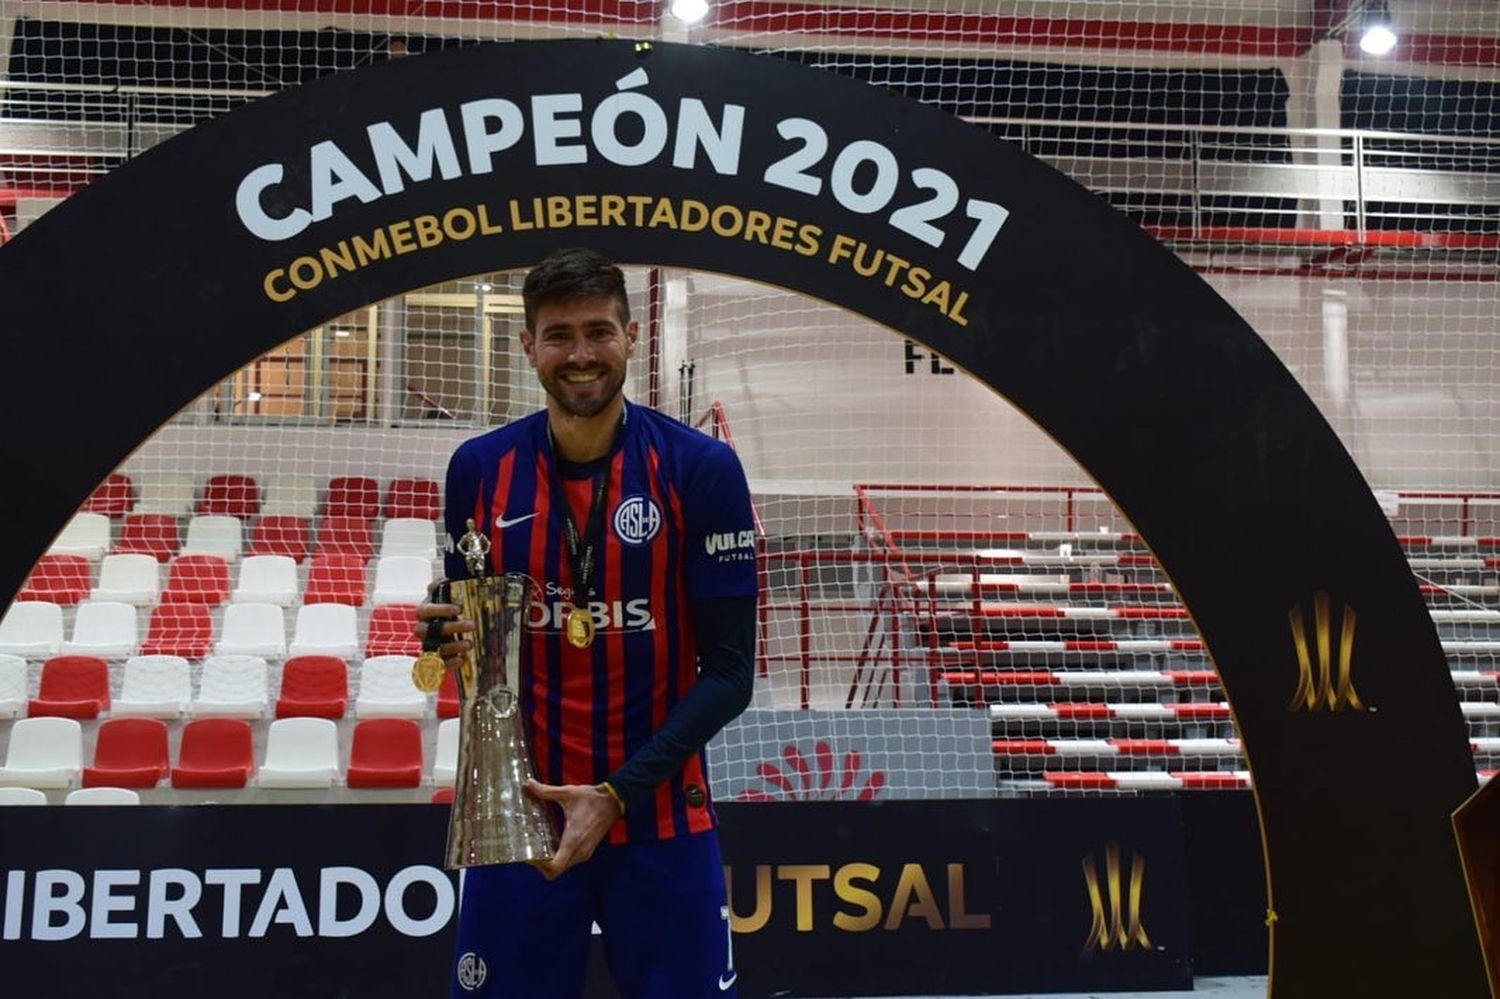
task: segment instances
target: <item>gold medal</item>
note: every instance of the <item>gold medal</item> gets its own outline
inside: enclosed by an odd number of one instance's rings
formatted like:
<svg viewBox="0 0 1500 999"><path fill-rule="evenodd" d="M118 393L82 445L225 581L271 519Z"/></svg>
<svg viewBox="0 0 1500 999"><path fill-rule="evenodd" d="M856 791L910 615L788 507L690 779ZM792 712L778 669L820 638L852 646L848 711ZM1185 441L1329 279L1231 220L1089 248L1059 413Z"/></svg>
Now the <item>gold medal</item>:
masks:
<svg viewBox="0 0 1500 999"><path fill-rule="evenodd" d="M595 636L595 626L592 614L588 609L569 606L566 612L566 620L565 627L568 640L574 647L582 649L590 647L593 643Z"/></svg>
<svg viewBox="0 0 1500 999"><path fill-rule="evenodd" d="M444 677L445 663L442 657L436 652L428 651L421 654L413 663L411 676L414 686L424 693L432 693L438 690Z"/></svg>

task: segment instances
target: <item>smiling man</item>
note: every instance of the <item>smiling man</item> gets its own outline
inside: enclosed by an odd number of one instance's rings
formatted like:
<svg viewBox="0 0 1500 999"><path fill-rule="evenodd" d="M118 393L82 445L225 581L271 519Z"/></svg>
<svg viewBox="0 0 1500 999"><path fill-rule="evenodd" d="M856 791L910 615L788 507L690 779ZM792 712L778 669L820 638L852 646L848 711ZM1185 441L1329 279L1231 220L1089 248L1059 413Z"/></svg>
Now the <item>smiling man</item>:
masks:
<svg viewBox="0 0 1500 999"><path fill-rule="evenodd" d="M526 324L520 343L546 392L546 410L461 444L449 464L445 523L454 546L471 518L490 540L494 572L523 571L539 582L545 597L534 605L523 663L522 703L540 782L528 790L562 809L564 822L557 856L546 864L471 868L465 877L453 987L454 996L575 997L582 991L593 922L601 927L611 972L624 999L687 999L735 994L729 915L703 746L748 705L752 692L757 584L753 516L745 475L732 449L663 415L628 402L621 390L638 335L619 268L591 250L556 251L528 274L523 290ZM445 624L441 653L452 667L467 649L471 621ZM456 605L424 603L419 620L457 617ZM458 579L468 572L451 544L446 573Z"/></svg>

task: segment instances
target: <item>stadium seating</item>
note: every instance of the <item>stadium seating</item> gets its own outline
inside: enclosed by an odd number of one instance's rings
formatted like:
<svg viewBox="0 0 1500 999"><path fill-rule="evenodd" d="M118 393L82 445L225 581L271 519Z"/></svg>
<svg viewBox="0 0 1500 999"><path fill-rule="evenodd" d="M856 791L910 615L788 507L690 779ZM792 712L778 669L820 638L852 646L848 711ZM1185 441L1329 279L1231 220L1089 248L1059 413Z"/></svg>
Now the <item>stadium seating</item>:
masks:
<svg viewBox="0 0 1500 999"><path fill-rule="evenodd" d="M358 718L392 717L409 718L422 718L427 712L427 696L414 685L411 676L413 657L396 655L366 658L359 671L359 692L355 702L355 713Z"/></svg>
<svg viewBox="0 0 1500 999"><path fill-rule="evenodd" d="M213 625L211 609L205 605L191 604L163 604L153 608L148 622L147 633L140 650L142 655L175 655L190 659L197 659L207 655L213 644Z"/></svg>
<svg viewBox="0 0 1500 999"><path fill-rule="evenodd" d="M421 556L430 560L437 555L436 535L433 522L429 520L403 519L387 520L383 526L380 554L384 556Z"/></svg>
<svg viewBox="0 0 1500 999"><path fill-rule="evenodd" d="M230 586L229 566L224 558L214 555L183 554L172 562L167 585L160 595L161 603L194 603L218 606L228 598Z"/></svg>
<svg viewBox="0 0 1500 999"><path fill-rule="evenodd" d="M228 516L206 515L192 517L180 552L182 556L203 555L217 556L231 563L237 562L242 554L243 542L243 532L241 519Z"/></svg>
<svg viewBox="0 0 1500 999"><path fill-rule="evenodd" d="M439 719L455 719L459 716L461 704L457 688L457 680L456 673L451 669L446 669L438 691L436 702L436 714Z"/></svg>
<svg viewBox="0 0 1500 999"><path fill-rule="evenodd" d="M72 719L91 719L110 709L111 698L107 663L101 658L82 655L66 655L50 658L43 664L37 697L29 701L26 711L29 717L62 717Z"/></svg>
<svg viewBox="0 0 1500 999"><path fill-rule="evenodd" d="M392 604L373 608L370 616L365 651L366 658L387 655L404 655L414 657L421 653L420 642L415 633L415 606L408 604Z"/></svg>
<svg viewBox="0 0 1500 999"><path fill-rule="evenodd" d="M418 722L400 718L378 718L359 722L354 729L347 783L350 788L408 788L420 786L423 774L422 731Z"/></svg>
<svg viewBox="0 0 1500 999"><path fill-rule="evenodd" d="M278 476L270 479L267 484L265 500L260 513L264 516L284 516L309 520L317 513L317 483L314 478L303 476Z"/></svg>
<svg viewBox="0 0 1500 999"><path fill-rule="evenodd" d="M441 787L434 791L430 800L432 804L439 805L450 806L454 803L455 791L454 787Z"/></svg>
<svg viewBox="0 0 1500 999"><path fill-rule="evenodd" d="M48 602L63 606L73 606L88 597L91 585L89 559L82 555L49 553L41 556L16 599Z"/></svg>
<svg viewBox="0 0 1500 999"><path fill-rule="evenodd" d="M81 511L112 517L120 517L132 511L135 505L134 486L129 476L119 473L111 473L95 489L81 507Z"/></svg>
<svg viewBox="0 0 1500 999"><path fill-rule="evenodd" d="M252 727L246 720L226 718L205 718L192 720L183 727L178 763L172 770L172 787L177 788L243 788L254 770Z"/></svg>
<svg viewBox="0 0 1500 999"><path fill-rule="evenodd" d="M82 769L82 728L76 719L60 717L38 717L18 720L12 724L5 763L0 769L0 785L36 788L66 788L78 779Z"/></svg>
<svg viewBox="0 0 1500 999"><path fill-rule="evenodd" d="M140 496L134 512L140 514L166 515L174 519L191 515L196 490L195 483L191 477L171 474L146 474L139 477Z"/></svg>
<svg viewBox="0 0 1500 999"><path fill-rule="evenodd" d="M311 655L329 655L347 660L355 658L358 653L357 621L355 608L344 604L306 604L298 610L293 638L287 649L290 656Z"/></svg>
<svg viewBox="0 0 1500 999"><path fill-rule="evenodd" d="M366 561L374 556L374 544L370 521L362 518L343 516L327 516L319 522L314 552L320 555L329 554L356 556Z"/></svg>
<svg viewBox="0 0 1500 999"><path fill-rule="evenodd" d="M300 564L308 557L310 546L309 535L311 518L284 515L266 514L256 522L247 554L254 556L287 556Z"/></svg>
<svg viewBox="0 0 1500 999"><path fill-rule="evenodd" d="M168 775L169 768L168 735L166 723L154 718L119 718L103 722L98 726L94 763L83 770L83 787L153 788Z"/></svg>
<svg viewBox="0 0 1500 999"><path fill-rule="evenodd" d="M438 728L433 771L433 781L437 786L451 788L455 785L458 760L459 732L459 719L453 718L441 722Z"/></svg>
<svg viewBox="0 0 1500 999"><path fill-rule="evenodd" d="M48 805L47 795L42 791L33 788L21 787L10 787L0 786L0 806L25 805Z"/></svg>
<svg viewBox="0 0 1500 999"><path fill-rule="evenodd" d="M111 527L109 518L101 513L81 512L74 515L48 549L49 554L78 555L97 562L110 548Z"/></svg>
<svg viewBox="0 0 1500 999"><path fill-rule="evenodd" d="M191 704L190 711L195 716L211 716L255 719L264 716L269 703L268 686L268 666L265 659L257 656L237 655L212 656L204 662L198 696Z"/></svg>
<svg viewBox="0 0 1500 999"><path fill-rule="evenodd" d="M127 788L102 786L80 788L69 792L64 800L64 805L105 806L127 806L140 804L140 796L137 791Z"/></svg>
<svg viewBox="0 0 1500 999"><path fill-rule="evenodd" d="M324 718L304 717L289 717L272 721L267 732L265 758L258 775L258 785L267 788L329 788L339 779L338 729L334 722Z"/></svg>
<svg viewBox="0 0 1500 999"><path fill-rule="evenodd" d="M355 476L342 476L330 479L324 512L328 517L352 518L368 521L380 516L380 500L379 483L375 478Z"/></svg>
<svg viewBox="0 0 1500 999"><path fill-rule="evenodd" d="M33 658L39 658L59 652L63 641L63 622L62 609L53 603L18 600L12 604L0 620L0 653Z"/></svg>
<svg viewBox="0 0 1500 999"><path fill-rule="evenodd" d="M387 488L384 506L384 515L388 518L415 518L431 522L438 520L441 515L439 484L429 479L411 478L398 478L391 481Z"/></svg>
<svg viewBox="0 0 1500 999"><path fill-rule="evenodd" d="M120 659L137 653L139 643L137 609L131 605L109 601L88 601L79 605L74 622L72 638L63 644L63 653L102 657L108 659Z"/></svg>
<svg viewBox="0 0 1500 999"><path fill-rule="evenodd" d="M307 586L302 596L303 604L336 603L359 607L366 602L366 560L358 555L336 554L320 554L314 556L309 570Z"/></svg>
<svg viewBox="0 0 1500 999"><path fill-rule="evenodd" d="M282 608L272 604L254 603L233 603L225 608L220 638L214 646L216 655L248 655L279 659L286 655L285 618Z"/></svg>
<svg viewBox="0 0 1500 999"><path fill-rule="evenodd" d="M149 606L155 604L160 596L161 580L160 563L154 556L147 554L113 554L105 557L101 565L98 583L90 593L90 599L126 603L138 606Z"/></svg>
<svg viewBox="0 0 1500 999"><path fill-rule="evenodd" d="M424 599L433 577L433 565L431 557L422 557L410 555L391 555L382 557L377 561L372 603L377 606L389 604L418 604Z"/></svg>
<svg viewBox="0 0 1500 999"><path fill-rule="evenodd" d="M177 552L181 544L177 516L168 514L138 511L123 518L120 539L112 551L123 554L131 553L148 555L163 563L168 562Z"/></svg>
<svg viewBox="0 0 1500 999"><path fill-rule="evenodd" d="M277 718L308 716L331 719L343 718L347 711L349 695L348 666L344 659L330 655L295 655L284 664L280 694L276 703L275 714Z"/></svg>
<svg viewBox="0 0 1500 999"><path fill-rule="evenodd" d="M246 520L257 516L260 511L261 502L258 482L251 476L231 474L209 476L205 484L202 495L195 507L195 513L202 515L221 515Z"/></svg>
<svg viewBox="0 0 1500 999"><path fill-rule="evenodd" d="M273 604L283 607L291 606L297 600L297 563L290 557L282 555L251 555L243 560L240 566L238 581L232 595L234 602L253 602Z"/></svg>
<svg viewBox="0 0 1500 999"><path fill-rule="evenodd" d="M191 699L191 685L187 658L173 655L134 656L125 663L120 696L114 699L111 710L115 716L139 716L153 718L177 719L186 711Z"/></svg>
<svg viewBox="0 0 1500 999"><path fill-rule="evenodd" d="M0 719L14 718L25 707L28 699L28 678L26 661L22 657L11 655L0 655Z"/></svg>

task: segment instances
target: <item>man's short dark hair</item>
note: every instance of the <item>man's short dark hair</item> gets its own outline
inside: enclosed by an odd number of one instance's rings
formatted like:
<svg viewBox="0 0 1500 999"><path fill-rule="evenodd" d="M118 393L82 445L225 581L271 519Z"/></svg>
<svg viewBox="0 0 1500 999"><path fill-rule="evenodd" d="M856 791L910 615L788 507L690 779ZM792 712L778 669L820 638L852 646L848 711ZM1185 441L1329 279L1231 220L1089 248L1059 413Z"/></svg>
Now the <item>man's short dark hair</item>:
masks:
<svg viewBox="0 0 1500 999"><path fill-rule="evenodd" d="M541 305L559 301L601 297L612 298L616 301L622 328L630 323L629 304L622 270L607 258L593 250L575 247L554 251L530 270L523 284L523 300L526 328L534 331L536 312Z"/></svg>

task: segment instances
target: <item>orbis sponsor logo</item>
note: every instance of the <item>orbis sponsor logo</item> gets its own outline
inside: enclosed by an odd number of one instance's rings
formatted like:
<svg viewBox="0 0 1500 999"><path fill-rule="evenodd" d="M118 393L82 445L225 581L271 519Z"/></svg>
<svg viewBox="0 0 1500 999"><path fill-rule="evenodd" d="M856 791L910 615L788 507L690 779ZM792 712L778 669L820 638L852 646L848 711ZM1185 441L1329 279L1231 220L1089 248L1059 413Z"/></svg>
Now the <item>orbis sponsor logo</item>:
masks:
<svg viewBox="0 0 1500 999"><path fill-rule="evenodd" d="M773 918L786 921L789 912L797 932L811 932L824 925L852 933L881 929L892 931L914 926L935 930L987 930L991 924L990 914L971 912L965 894L965 864L948 863L945 871L928 871L937 866L912 863L882 866L857 862L833 866L825 864L755 865L752 900L736 902L734 867L725 865L733 930L738 933L753 933L765 928Z"/></svg>
<svg viewBox="0 0 1500 999"><path fill-rule="evenodd" d="M370 930L382 916L395 931L409 937L428 937L447 927L455 911L455 891L449 876L435 867L415 864L396 872L383 884L362 868L338 866L298 874L291 868L226 868L197 871L179 868L76 871L71 869L11 870L6 874L4 907L0 912L0 940L64 941L82 937L93 939L206 939L262 938L269 934L332 938L352 937Z"/></svg>
<svg viewBox="0 0 1500 999"><path fill-rule="evenodd" d="M733 558L754 558L755 534L753 530L744 530L737 532L719 532L708 534L705 538L705 552L710 556L718 556L721 561Z"/></svg>
<svg viewBox="0 0 1500 999"><path fill-rule="evenodd" d="M655 623L648 598L636 598L626 601L591 601L588 605L596 631L650 631L655 629ZM528 625L533 628L555 630L563 629L568 614L573 605L567 598L550 601L536 601L531 604ZM548 584L549 595L553 595L553 585Z"/></svg>

